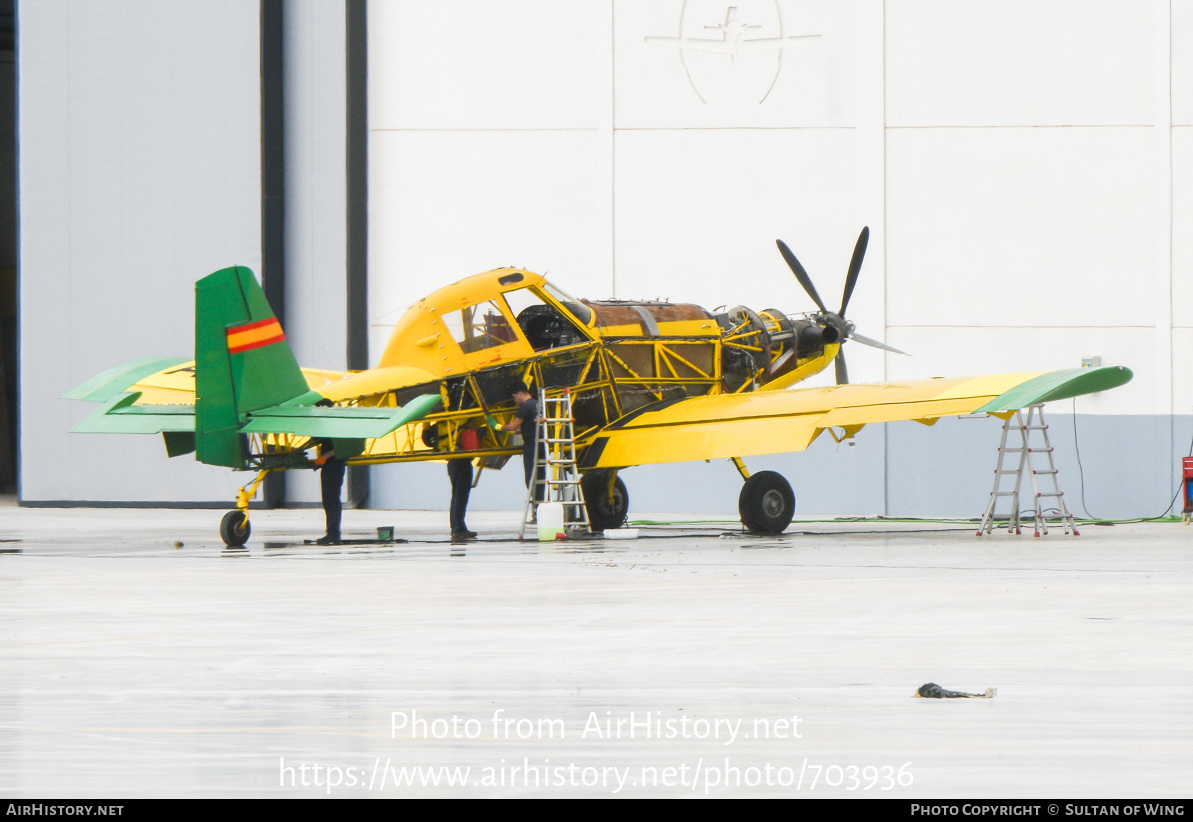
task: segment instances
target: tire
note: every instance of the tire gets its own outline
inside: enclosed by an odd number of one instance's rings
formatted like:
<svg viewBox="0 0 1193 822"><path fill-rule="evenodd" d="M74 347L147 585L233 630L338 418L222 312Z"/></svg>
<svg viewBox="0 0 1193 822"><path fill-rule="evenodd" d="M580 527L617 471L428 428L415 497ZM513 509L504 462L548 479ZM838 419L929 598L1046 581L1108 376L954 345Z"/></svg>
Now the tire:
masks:
<svg viewBox="0 0 1193 822"><path fill-rule="evenodd" d="M768 535L779 535L788 527L795 513L795 495L790 485L782 475L772 471L762 471L752 475L744 484L739 497L739 512L743 525L752 533Z"/></svg>
<svg viewBox="0 0 1193 822"><path fill-rule="evenodd" d="M625 523L628 512L628 493L622 479L618 477L614 480L613 500L608 499L608 474L601 471L587 474L580 479L589 519L590 527L593 531L619 528Z"/></svg>
<svg viewBox="0 0 1193 822"><path fill-rule="evenodd" d="M246 513L235 509L225 514L220 523L220 536L227 546L234 547L243 547L251 534L251 527Z"/></svg>

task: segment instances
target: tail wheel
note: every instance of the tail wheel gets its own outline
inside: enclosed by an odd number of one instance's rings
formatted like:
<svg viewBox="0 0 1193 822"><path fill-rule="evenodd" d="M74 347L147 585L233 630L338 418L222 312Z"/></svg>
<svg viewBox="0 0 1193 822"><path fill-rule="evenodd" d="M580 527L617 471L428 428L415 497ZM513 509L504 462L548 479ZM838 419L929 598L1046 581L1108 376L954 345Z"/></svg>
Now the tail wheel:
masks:
<svg viewBox="0 0 1193 822"><path fill-rule="evenodd" d="M739 512L743 525L750 531L757 534L776 535L782 533L790 523L795 511L795 495L790 485L782 475L772 471L762 471L754 474L746 480L739 497Z"/></svg>
<svg viewBox="0 0 1193 822"><path fill-rule="evenodd" d="M225 514L221 521L220 528L220 535L225 544L231 547L239 547L245 545L251 533L251 529L247 514L239 510L234 510Z"/></svg>
<svg viewBox="0 0 1193 822"><path fill-rule="evenodd" d="M619 476L614 479L611 498L609 491L608 474L602 471L583 475L581 484L591 527L594 531L619 528L625 523L628 512L628 493L624 484Z"/></svg>

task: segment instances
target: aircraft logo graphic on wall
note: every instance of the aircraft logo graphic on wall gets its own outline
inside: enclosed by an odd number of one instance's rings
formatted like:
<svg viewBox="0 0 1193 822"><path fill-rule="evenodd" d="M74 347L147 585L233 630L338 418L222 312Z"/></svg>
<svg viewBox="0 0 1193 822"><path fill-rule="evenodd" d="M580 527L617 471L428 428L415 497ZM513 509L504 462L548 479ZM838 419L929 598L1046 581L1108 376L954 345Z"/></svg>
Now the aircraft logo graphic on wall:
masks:
<svg viewBox="0 0 1193 822"><path fill-rule="evenodd" d="M777 535L791 523L796 497L787 480L774 471L748 472L742 457L803 451L825 431L840 442L871 423L912 420L930 425L943 416L985 413L1006 418L1023 407L1114 388L1132 379L1128 368L1108 367L850 385L842 348L848 341L894 351L888 344L859 335L845 315L867 250L868 229L862 229L848 267L840 307L830 311L794 253L779 240L779 252L818 310L800 315L742 306L711 312L696 305L653 301L577 300L533 272L503 267L440 289L407 310L396 325L375 369L352 373L300 368L255 277L243 266L219 270L196 283L195 360L145 358L107 370L65 396L104 404L72 430L91 433L162 433L169 457L192 453L203 463L260 472L224 519L220 534L229 545L243 545L249 536L248 505L262 476L272 471L316 468L309 451L318 440L330 439L337 455L357 465L471 458L481 467L499 469L522 447L498 427L512 420L517 409L508 387L516 379L547 398L571 392L578 468L593 529L620 528L627 516L629 495L619 472L638 465L730 458L744 477L738 509L747 530ZM791 388L834 364L837 386Z"/></svg>
<svg viewBox="0 0 1193 822"><path fill-rule="evenodd" d="M681 64L693 90L702 103L741 93L757 97L760 105L773 90L782 66L783 52L804 40L819 38L819 34L784 36L782 19L777 0L739 0L738 5L729 6L709 0L684 0L680 16L679 37L647 36L646 44L677 48ZM708 24L712 20L722 20L715 24Z"/></svg>

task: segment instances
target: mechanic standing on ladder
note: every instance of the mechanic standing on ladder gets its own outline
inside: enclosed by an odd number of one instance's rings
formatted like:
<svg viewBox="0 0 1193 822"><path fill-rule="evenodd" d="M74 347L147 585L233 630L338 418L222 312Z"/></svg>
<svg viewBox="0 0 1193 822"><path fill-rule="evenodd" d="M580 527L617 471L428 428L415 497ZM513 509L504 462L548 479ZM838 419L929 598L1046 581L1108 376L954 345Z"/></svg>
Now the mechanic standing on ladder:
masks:
<svg viewBox="0 0 1193 822"><path fill-rule="evenodd" d="M514 418L508 423L502 426L498 430L509 432L520 430L523 440L523 458L526 488L532 488L532 475L534 471L535 451L537 436L537 403L524 383L520 381L512 381L509 386L509 393L518 405ZM540 476L543 476L543 465L540 469ZM538 489L534 489L537 498Z"/></svg>

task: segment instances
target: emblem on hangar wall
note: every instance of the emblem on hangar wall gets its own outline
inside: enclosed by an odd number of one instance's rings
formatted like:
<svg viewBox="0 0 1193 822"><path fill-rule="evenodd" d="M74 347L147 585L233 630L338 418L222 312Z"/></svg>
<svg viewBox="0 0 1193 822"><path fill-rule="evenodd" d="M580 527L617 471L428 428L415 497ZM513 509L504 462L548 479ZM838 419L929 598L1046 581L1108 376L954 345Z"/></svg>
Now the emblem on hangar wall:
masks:
<svg viewBox="0 0 1193 822"><path fill-rule="evenodd" d="M646 44L676 49L683 69L694 93L704 103L748 97L762 104L773 89L781 70L784 52L805 40L819 38L819 34L785 35L778 0L739 0L736 6L713 0L682 0L678 37L648 36L644 38Z"/></svg>

